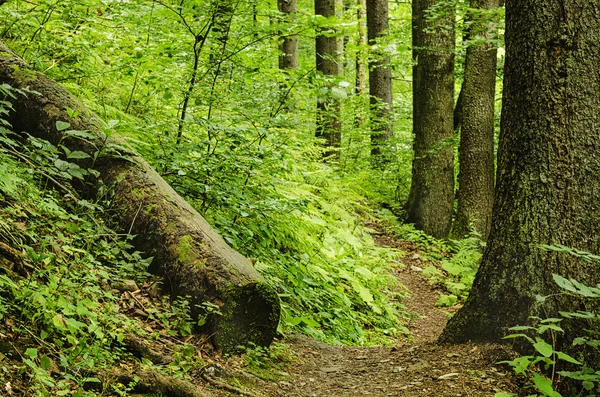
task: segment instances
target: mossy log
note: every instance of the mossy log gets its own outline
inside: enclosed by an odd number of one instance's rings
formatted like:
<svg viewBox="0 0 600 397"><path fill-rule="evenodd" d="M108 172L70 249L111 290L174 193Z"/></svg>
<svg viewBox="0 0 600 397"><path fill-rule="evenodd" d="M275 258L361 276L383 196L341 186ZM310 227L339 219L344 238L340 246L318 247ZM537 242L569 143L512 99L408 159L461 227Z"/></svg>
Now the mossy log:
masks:
<svg viewBox="0 0 600 397"><path fill-rule="evenodd" d="M33 90L37 94L20 95L12 101L14 109L7 118L16 132L23 131L56 144L60 142L71 149L83 151L94 157L99 151L106 152L105 148L118 147L119 156L102 154L92 166L99 172L102 183L112 188L113 196L110 213L119 223L122 230L137 235L133 242L137 249L154 258L149 271L164 277L164 288L174 296L190 296L193 317L199 314L198 304L209 301L219 305L221 314L209 318L208 327L216 346L229 353L238 346L250 343L268 347L275 335L280 315L280 302L277 294L256 271L249 260L228 246L199 213L170 187L146 161L129 150L123 138L112 136L108 140L100 128L101 122L99 118L81 105L73 96L57 83L31 68L0 41L0 83L7 83L15 88ZM55 127L57 121L70 122L70 129L90 132L98 138L94 140L70 139ZM66 109L75 110L75 115L70 118Z"/></svg>

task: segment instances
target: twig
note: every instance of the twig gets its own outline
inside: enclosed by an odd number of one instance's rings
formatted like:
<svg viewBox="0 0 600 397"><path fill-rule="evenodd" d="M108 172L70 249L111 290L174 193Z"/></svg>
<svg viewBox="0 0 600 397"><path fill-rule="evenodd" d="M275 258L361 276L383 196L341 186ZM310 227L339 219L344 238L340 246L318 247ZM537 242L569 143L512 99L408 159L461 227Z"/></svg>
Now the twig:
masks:
<svg viewBox="0 0 600 397"><path fill-rule="evenodd" d="M132 292L127 291L127 293L139 306L146 316L148 316L148 313L143 304L134 296Z"/></svg>

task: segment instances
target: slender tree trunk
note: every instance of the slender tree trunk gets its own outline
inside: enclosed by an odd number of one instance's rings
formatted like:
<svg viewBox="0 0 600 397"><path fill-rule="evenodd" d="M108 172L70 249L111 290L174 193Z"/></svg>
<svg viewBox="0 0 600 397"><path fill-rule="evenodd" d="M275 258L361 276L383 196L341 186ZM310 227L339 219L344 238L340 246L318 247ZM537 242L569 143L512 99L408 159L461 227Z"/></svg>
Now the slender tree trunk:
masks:
<svg viewBox="0 0 600 397"><path fill-rule="evenodd" d="M414 157L412 169L412 182L407 205L408 221L424 232L437 238L446 238L451 228L454 194L453 129L454 85L454 9L447 9L445 15L432 18L427 12L432 6L445 7L453 7L450 3L439 0L413 0L413 56L415 63L413 70L413 107Z"/></svg>
<svg viewBox="0 0 600 397"><path fill-rule="evenodd" d="M486 43L470 45L467 49L465 63L464 80L460 96L460 119L459 173L458 206L456 219L453 225L453 235L458 238L463 237L472 229L478 232L485 242L490 231L494 189L494 158L495 96L497 53L496 43L492 41L497 34L497 21L486 20L480 13L471 12L468 16L471 26L468 36L490 40ZM470 8L477 10L493 10L499 7L499 0L471 0Z"/></svg>
<svg viewBox="0 0 600 397"><path fill-rule="evenodd" d="M368 37L368 42L371 47L371 54L369 62L369 86L371 113L371 141L372 145L371 154L375 156L381 155L381 149L393 134L392 129L392 80L391 71L389 67L389 56L385 55L385 50L377 45L377 40L386 34L388 27L388 0L366 0L366 10Z"/></svg>
<svg viewBox="0 0 600 397"><path fill-rule="evenodd" d="M355 65L356 71L356 95L360 96L366 91L367 83L368 64L367 60L368 54L363 48L366 46L368 38L367 36L366 17L366 0L358 0L357 21L358 19L358 37L357 44L360 50L357 52Z"/></svg>
<svg viewBox="0 0 600 397"><path fill-rule="evenodd" d="M124 232L137 235L133 242L137 249L154 258L149 270L164 277L164 288L174 296L190 296L191 314L195 317L201 313L200 304L209 301L219 306L221 315L211 315L208 320L208 330L217 346L227 352L234 352L238 346L251 343L266 346L270 344L276 332L280 314L280 304L277 294L252 267L250 261L232 249L189 204L170 187L144 160L127 149L127 143L117 136L106 137L99 128L99 119L85 108L61 86L30 68L0 41L0 82L21 89L29 88L38 93L11 99L15 110L9 114L7 119L16 131L23 131L56 144L60 142L72 150L82 150L97 161L80 165L85 168L93 166L100 174L102 184L92 187L92 196L100 186L112 188L110 215L117 221ZM87 131L96 139L75 139L56 129L56 121L69 122L72 130ZM66 109L73 109L75 116L70 117Z"/></svg>
<svg viewBox="0 0 600 397"><path fill-rule="evenodd" d="M290 79L289 72L298 69L298 35L290 32L290 28L296 29L292 23L297 12L296 4L296 0L278 0L278 10L284 14L284 20L279 24L284 31L281 31L279 39L279 49L278 62L279 68L284 74L284 80L280 84L280 96L278 109L283 109L290 112L294 107L291 92L291 88L294 81Z"/></svg>
<svg viewBox="0 0 600 397"><path fill-rule="evenodd" d="M324 139L324 143L328 150L323 154L326 158L330 157L339 158L339 149L341 142L341 106L340 99L334 96L327 89L328 93L318 99L317 103L316 130L316 137ZM316 69L326 77L331 76L338 76L342 74L341 51L341 40L336 36L331 36L330 32L323 34L318 30L316 38ZM315 0L315 14L325 17L331 17L336 16L336 6L337 0ZM332 88L331 83L328 88Z"/></svg>
<svg viewBox="0 0 600 397"><path fill-rule="evenodd" d="M298 69L298 38L297 34L285 34L280 37L279 54L279 69L285 71L289 69ZM297 12L296 4L296 0L278 0L278 8L280 12L286 15L286 22L289 23Z"/></svg>
<svg viewBox="0 0 600 397"><path fill-rule="evenodd" d="M600 75L598 71L600 60L600 5L597 1L529 0L506 0L506 55L502 121L498 157L497 181L491 231L486 249L470 295L465 305L450 321L439 340L446 342L462 342L467 341L500 342L510 326L530 324L530 316L556 317L559 311L595 310L589 304L557 293L552 273L595 286L600 280L598 265L564 253L543 251L538 244L563 245L600 255L600 213L599 209L600 175ZM562 322L566 340L558 333L555 348L561 351L577 333L582 336L589 324L574 324ZM543 303L536 299L537 295L548 296Z"/></svg>

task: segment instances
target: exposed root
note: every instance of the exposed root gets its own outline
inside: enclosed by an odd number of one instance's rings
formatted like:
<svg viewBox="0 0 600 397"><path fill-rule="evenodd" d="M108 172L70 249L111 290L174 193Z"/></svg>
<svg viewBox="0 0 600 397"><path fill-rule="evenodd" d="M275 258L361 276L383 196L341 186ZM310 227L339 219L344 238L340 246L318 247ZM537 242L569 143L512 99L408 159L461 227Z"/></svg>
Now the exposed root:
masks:
<svg viewBox="0 0 600 397"><path fill-rule="evenodd" d="M249 397L261 397L256 394L238 388L223 382L217 380L211 376L216 372L216 369L223 370L220 368L218 368L214 365L210 365L203 368L201 372L202 379L210 384L214 387L223 390L225 390L234 394Z"/></svg>
<svg viewBox="0 0 600 397"><path fill-rule="evenodd" d="M153 371L145 371L143 372L137 372L130 374L121 374L109 373L96 375L104 384L109 383L119 383L132 386L134 391L140 393L160 393L160 395L167 397L211 397L210 393L187 381L178 379L163 375ZM88 385L93 388L96 385Z"/></svg>

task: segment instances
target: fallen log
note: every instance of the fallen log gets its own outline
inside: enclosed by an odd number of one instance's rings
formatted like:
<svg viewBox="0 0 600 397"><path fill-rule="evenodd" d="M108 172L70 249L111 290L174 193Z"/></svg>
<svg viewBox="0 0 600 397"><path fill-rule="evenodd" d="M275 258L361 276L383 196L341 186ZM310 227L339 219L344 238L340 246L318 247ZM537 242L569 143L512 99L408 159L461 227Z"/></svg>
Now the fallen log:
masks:
<svg viewBox="0 0 600 397"><path fill-rule="evenodd" d="M112 136L108 139L101 131L99 118L84 107L60 85L30 67L0 40L0 82L19 89L28 89L38 94L20 95L12 101L14 109L7 118L16 132L24 131L39 138L45 139L56 145L60 142L71 150L82 151L97 159L93 164L103 184L112 188L113 195L110 211L122 230L135 235L134 244L137 249L154 258L149 270L163 277L165 289L173 296L189 296L193 319L201 313L198 304L211 301L220 307L220 314L211 315L207 322L214 344L225 352L232 352L239 346L251 342L260 346L268 346L274 338L280 315L280 302L277 294L253 267L250 261L227 245L198 212L171 188L146 161L132 152L122 138ZM88 131L97 138L91 139L71 139L56 128L57 121L68 122L71 130ZM118 156L106 154L109 147L120 147Z"/></svg>

